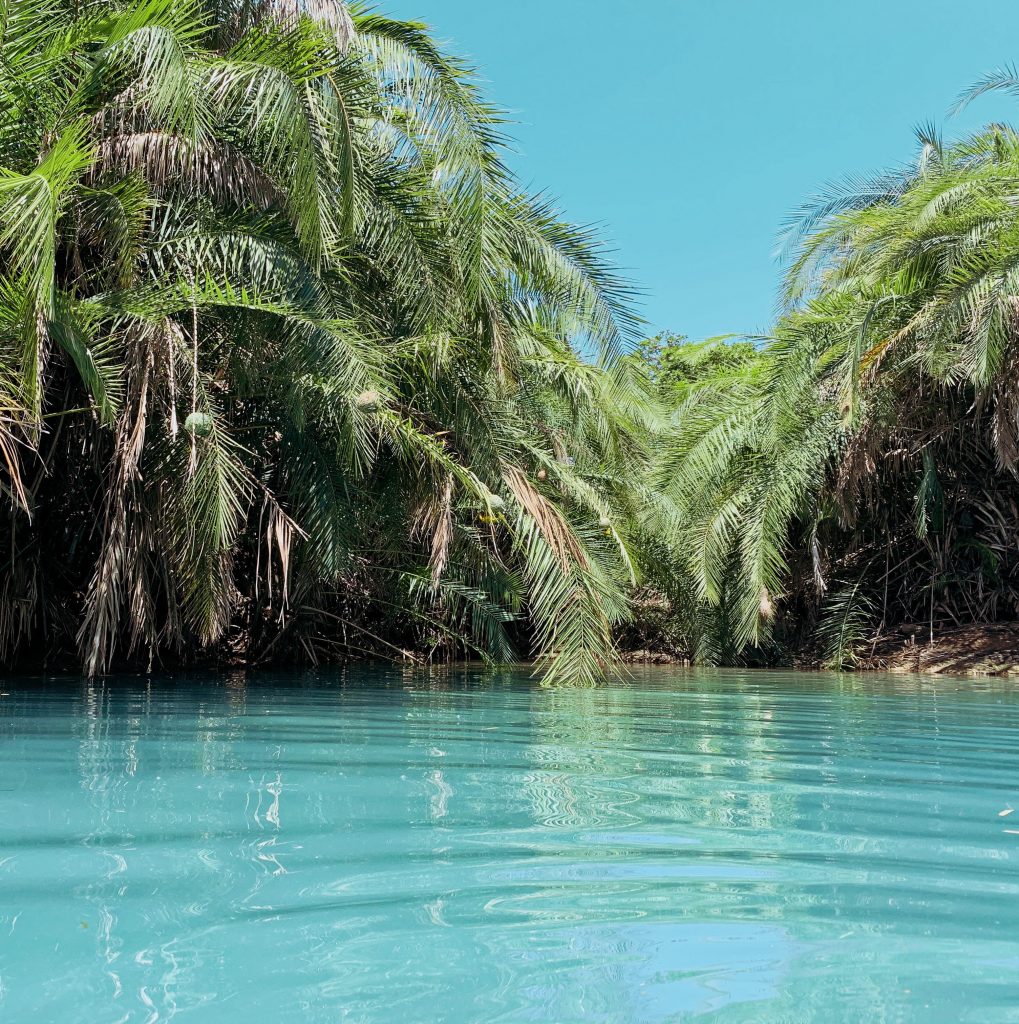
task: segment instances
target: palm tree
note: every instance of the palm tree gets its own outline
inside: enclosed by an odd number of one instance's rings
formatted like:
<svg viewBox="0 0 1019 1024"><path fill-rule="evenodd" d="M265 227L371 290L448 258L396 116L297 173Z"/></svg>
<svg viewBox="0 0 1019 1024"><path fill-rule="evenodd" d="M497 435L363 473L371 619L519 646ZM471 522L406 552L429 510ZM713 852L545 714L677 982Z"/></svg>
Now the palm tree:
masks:
<svg viewBox="0 0 1019 1024"><path fill-rule="evenodd" d="M1019 136L1004 126L993 127L950 147L928 128L920 131L917 161L900 173L830 190L804 209L789 232L794 254L785 289L787 310L761 347L759 359L690 388L677 412L678 425L660 465L662 485L683 512L679 533L686 566L702 601L737 606L736 644L764 643L783 604L793 618L819 615L827 658L838 665L853 660L853 638L899 622L957 623L1013 616L1019 607L1015 521L1019 427L1017 310L1019 287ZM1014 77L997 76L978 87L1015 87Z"/></svg>
<svg viewBox="0 0 1019 1024"><path fill-rule="evenodd" d="M117 657L217 650L256 660L295 650L309 657L437 649L510 659L516 641L547 665L549 679L592 682L612 657L612 627L624 616L633 565L628 524L636 501L626 478L647 461L646 434L656 410L639 372L619 355L635 326L628 288L605 263L593 234L562 222L549 202L523 195L502 162L504 117L481 98L467 68L437 50L423 27L338 3L10 0L0 26L0 457L7 499L0 641L8 659L75 643L89 673L105 671Z"/></svg>

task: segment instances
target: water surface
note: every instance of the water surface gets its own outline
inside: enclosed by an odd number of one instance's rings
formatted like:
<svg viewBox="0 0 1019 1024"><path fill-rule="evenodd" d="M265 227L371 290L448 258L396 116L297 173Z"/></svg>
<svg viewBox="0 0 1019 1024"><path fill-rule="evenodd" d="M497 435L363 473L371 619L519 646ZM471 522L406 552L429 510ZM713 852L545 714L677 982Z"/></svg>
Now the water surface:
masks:
<svg viewBox="0 0 1019 1024"><path fill-rule="evenodd" d="M308 676L2 685L0 701L0 1021L410 1024L514 1022L1019 1022L1019 833L1019 778L1019 698L1007 683L735 673L669 672L640 675L629 684L595 691L544 691L522 678L365 672Z"/></svg>

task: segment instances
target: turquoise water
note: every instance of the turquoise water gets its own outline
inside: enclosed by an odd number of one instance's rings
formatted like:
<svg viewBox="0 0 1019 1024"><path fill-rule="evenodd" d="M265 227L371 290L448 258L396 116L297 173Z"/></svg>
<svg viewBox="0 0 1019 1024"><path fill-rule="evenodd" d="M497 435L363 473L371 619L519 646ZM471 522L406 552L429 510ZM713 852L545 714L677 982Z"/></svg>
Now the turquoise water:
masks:
<svg viewBox="0 0 1019 1024"><path fill-rule="evenodd" d="M485 681L465 673L332 675L25 687L7 680L0 702L0 1020L7 1022L273 1022L381 1024L523 1022L1019 1022L1019 834L1019 815L998 817L1019 802L1019 698L1006 683L660 671L599 691L542 691L521 677Z"/></svg>

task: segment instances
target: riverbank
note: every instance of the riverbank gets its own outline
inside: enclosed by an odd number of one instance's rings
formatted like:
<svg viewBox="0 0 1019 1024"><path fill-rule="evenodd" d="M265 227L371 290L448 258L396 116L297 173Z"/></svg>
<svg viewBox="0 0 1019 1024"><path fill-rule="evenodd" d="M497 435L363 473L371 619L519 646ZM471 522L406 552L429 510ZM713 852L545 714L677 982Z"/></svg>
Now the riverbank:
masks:
<svg viewBox="0 0 1019 1024"><path fill-rule="evenodd" d="M934 675L1019 676L1019 622L969 626L937 633L932 638L924 626L902 627L896 634L879 640L861 666L865 669L898 673L914 673Z"/></svg>
<svg viewBox="0 0 1019 1024"><path fill-rule="evenodd" d="M938 632L931 637L929 627L923 624L902 626L892 633L875 640L856 666L859 671L966 676L1019 676L1019 622L967 626ZM690 659L674 649L663 650L652 645L646 648L623 651L621 657L626 664L645 665L690 665ZM804 652L793 659L796 668L812 671L822 668L813 655Z"/></svg>

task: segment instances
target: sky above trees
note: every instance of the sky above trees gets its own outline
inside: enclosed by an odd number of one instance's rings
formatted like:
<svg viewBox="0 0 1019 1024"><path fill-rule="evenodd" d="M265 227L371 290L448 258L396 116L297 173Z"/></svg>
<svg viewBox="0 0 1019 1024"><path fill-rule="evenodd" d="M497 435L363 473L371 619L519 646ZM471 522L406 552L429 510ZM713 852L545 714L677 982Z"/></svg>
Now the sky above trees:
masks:
<svg viewBox="0 0 1019 1024"><path fill-rule="evenodd" d="M1019 99L989 96L955 119L945 117L958 93L987 71L1019 58L1019 7L1007 0L989 0L972 10L951 0L859 0L851 4L795 0L772 4L750 0L651 0L635 6L599 0L518 0L511 5L464 0L383 0L386 13L429 21L438 36L481 68L491 98L512 112L518 174L558 197L569 219L598 223L633 280L642 288L649 333L668 328L695 337L766 330L772 319L780 267L776 260L777 238L784 218L829 181L899 165L913 154L913 127L934 120L952 137L992 120L1011 120Z"/></svg>

